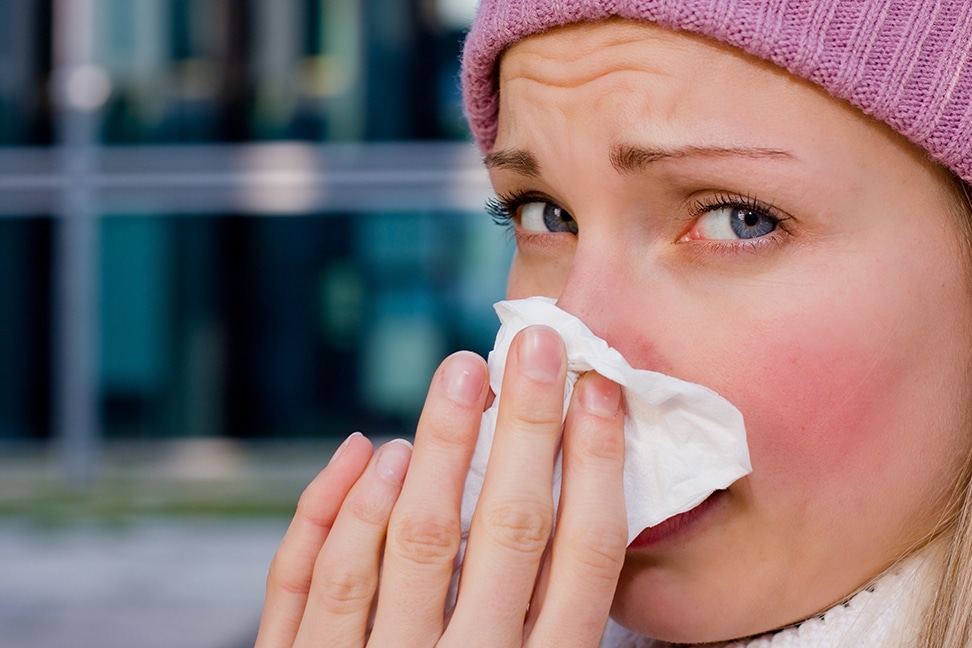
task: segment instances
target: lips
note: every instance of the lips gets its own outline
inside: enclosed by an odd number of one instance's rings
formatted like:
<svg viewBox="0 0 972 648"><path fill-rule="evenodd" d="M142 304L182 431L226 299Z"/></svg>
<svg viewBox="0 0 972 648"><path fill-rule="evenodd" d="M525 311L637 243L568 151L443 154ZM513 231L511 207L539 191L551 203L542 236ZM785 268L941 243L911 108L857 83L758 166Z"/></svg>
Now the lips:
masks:
<svg viewBox="0 0 972 648"><path fill-rule="evenodd" d="M727 490L720 490L714 492L700 504L690 510L667 519L657 525L648 528L641 532L628 546L628 550L644 549L683 535L697 526L718 503L722 501L727 494Z"/></svg>

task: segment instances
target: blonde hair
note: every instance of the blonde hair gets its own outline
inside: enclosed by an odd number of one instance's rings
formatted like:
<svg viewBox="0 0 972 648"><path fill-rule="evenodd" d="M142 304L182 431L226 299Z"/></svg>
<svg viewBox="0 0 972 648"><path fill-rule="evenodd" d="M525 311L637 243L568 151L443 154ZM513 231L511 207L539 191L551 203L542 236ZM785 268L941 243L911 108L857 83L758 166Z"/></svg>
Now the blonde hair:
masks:
<svg viewBox="0 0 972 648"><path fill-rule="evenodd" d="M939 584L934 597L926 613L917 648L955 648L972 645L972 486L967 469L964 474L965 486L961 493L962 501L951 528L951 539L946 549L945 559Z"/></svg>
<svg viewBox="0 0 972 648"><path fill-rule="evenodd" d="M916 648L957 648L972 645L972 449L963 469L956 481L950 503L938 532L951 536L947 542L940 580L933 599L924 616L923 625ZM964 236L963 247L972 269L972 186L953 176L954 193L961 217ZM972 434L972 412L967 419L966 429ZM969 367L969 380L972 381L972 367Z"/></svg>

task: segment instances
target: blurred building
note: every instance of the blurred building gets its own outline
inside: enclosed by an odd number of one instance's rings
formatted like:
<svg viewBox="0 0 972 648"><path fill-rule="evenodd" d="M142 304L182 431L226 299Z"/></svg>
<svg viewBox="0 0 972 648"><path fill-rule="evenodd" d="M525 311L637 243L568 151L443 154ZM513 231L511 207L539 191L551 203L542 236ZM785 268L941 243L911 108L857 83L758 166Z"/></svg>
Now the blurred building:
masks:
<svg viewBox="0 0 972 648"><path fill-rule="evenodd" d="M436 364L457 347L488 351L496 326L490 304L502 297L509 251L506 236L478 209L489 188L463 124L457 78L462 33L472 11L470 0L0 0L0 440L89 440L209 436L278 439L365 432L409 434Z"/></svg>

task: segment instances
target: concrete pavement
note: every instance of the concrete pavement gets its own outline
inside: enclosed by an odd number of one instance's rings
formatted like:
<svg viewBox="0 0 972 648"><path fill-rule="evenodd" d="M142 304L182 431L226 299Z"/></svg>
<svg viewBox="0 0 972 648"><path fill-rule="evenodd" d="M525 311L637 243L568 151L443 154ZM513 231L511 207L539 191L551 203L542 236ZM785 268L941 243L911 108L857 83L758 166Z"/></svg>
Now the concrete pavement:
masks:
<svg viewBox="0 0 972 648"><path fill-rule="evenodd" d="M96 525L77 525L64 529L44 529L13 522L0 523L0 647L9 648L242 648L252 646L260 612L267 566L286 527L286 521L199 521L147 519L115 528Z"/></svg>
<svg viewBox="0 0 972 648"><path fill-rule="evenodd" d="M79 489L63 482L51 457L42 449L0 449L0 648L245 648L253 645L263 599L266 572L302 488L325 463L337 441L310 445L248 446L212 441L104 449L98 482Z"/></svg>

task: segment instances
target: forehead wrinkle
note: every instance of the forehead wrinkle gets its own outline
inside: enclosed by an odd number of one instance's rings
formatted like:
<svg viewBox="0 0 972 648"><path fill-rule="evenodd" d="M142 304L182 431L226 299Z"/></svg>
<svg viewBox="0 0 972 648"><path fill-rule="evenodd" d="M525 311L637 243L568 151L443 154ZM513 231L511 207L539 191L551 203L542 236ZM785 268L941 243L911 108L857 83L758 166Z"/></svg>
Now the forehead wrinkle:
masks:
<svg viewBox="0 0 972 648"><path fill-rule="evenodd" d="M649 165L661 161L696 157L707 158L726 158L739 157L753 159L780 159L791 160L795 159L791 153L778 149L741 146L737 147L688 145L674 148L625 144L618 143L611 146L609 154L610 163L620 174L635 174L645 170Z"/></svg>
<svg viewBox="0 0 972 648"><path fill-rule="evenodd" d="M568 25L530 36L513 44L501 55L498 66L501 82L526 81L557 88L578 88L617 73L637 72L668 77L665 66L655 64L659 52L654 51L647 55L643 48L661 42L666 48L678 51L685 49L684 45L667 30L638 22L621 19L609 19L603 23L612 23L613 30L591 33L586 23ZM630 45L639 45L638 51L630 51Z"/></svg>
<svg viewBox="0 0 972 648"><path fill-rule="evenodd" d="M489 168L508 170L527 177L538 177L540 174L540 165L534 156L528 151L521 149L503 149L494 151L487 155L484 160L485 165Z"/></svg>

